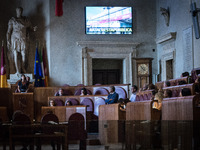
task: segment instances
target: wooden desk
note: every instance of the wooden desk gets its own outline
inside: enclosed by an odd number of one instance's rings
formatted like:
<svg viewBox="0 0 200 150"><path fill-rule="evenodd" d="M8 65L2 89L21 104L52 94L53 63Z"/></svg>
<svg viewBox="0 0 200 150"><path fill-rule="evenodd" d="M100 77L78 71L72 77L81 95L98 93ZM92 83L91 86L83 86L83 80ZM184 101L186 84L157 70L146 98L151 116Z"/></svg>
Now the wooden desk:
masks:
<svg viewBox="0 0 200 150"><path fill-rule="evenodd" d="M1 118L3 123L4 122L8 121L7 108L8 107L0 107L0 120Z"/></svg>
<svg viewBox="0 0 200 150"><path fill-rule="evenodd" d="M43 139L47 139L51 141L51 139L53 140L57 139L62 138L62 142L61 142L63 150L68 150L67 133L67 125L57 125L53 124L53 125L50 124L46 125L36 124L33 124L29 125L11 125L9 129L9 140L10 150L11 150L15 149L15 140L22 142L25 140L30 140L31 142L29 143L32 147L37 144L38 141L42 141ZM44 131L52 131L52 133L48 133ZM19 131L23 131L24 132L19 132ZM39 145L38 145L36 146L41 146Z"/></svg>
<svg viewBox="0 0 200 150"><path fill-rule="evenodd" d="M20 110L30 117L31 121L33 121L34 115L34 106L33 97L33 93L13 93L13 112L17 110Z"/></svg>
<svg viewBox="0 0 200 150"><path fill-rule="evenodd" d="M42 116L49 112L51 112L57 116L59 120L59 122L68 122L69 118L72 114L77 112L78 113L82 114L84 116L85 120L86 123L86 106L82 105L78 105L80 106L56 106L50 107L44 106L41 108Z"/></svg>

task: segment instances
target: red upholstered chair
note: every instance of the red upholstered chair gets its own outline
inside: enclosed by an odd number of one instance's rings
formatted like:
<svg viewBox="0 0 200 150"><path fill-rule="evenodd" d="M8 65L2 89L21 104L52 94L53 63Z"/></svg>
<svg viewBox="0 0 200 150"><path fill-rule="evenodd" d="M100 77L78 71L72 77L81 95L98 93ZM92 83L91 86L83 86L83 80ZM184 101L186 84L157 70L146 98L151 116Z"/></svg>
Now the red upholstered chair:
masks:
<svg viewBox="0 0 200 150"><path fill-rule="evenodd" d="M101 105L105 105L105 99L100 97L99 98L95 100L94 105L94 113L97 117L99 113L99 106Z"/></svg>
<svg viewBox="0 0 200 150"><path fill-rule="evenodd" d="M175 89L173 89L172 92L172 97L179 97L180 95L180 91Z"/></svg>
<svg viewBox="0 0 200 150"><path fill-rule="evenodd" d="M73 105L79 105L79 101L75 98L67 98L65 102L65 107L66 105L66 104L69 100L72 104Z"/></svg>
<svg viewBox="0 0 200 150"><path fill-rule="evenodd" d="M76 90L75 91L74 95L77 96L81 95L81 89L83 88L80 88ZM92 95L92 92L90 90L86 89L87 90L87 94L90 95Z"/></svg>
<svg viewBox="0 0 200 150"><path fill-rule="evenodd" d="M64 102L60 99L55 99L54 102L55 106L64 106Z"/></svg>
<svg viewBox="0 0 200 150"><path fill-rule="evenodd" d="M143 95L140 95L139 97L140 101L144 101Z"/></svg>
<svg viewBox="0 0 200 150"><path fill-rule="evenodd" d="M124 88L120 87L116 87L115 90L116 93L118 93L119 97L118 99L123 98L121 99L126 99L127 98L127 94Z"/></svg>
<svg viewBox="0 0 200 150"><path fill-rule="evenodd" d="M140 99L139 95L136 95L136 100L134 101L140 101Z"/></svg>
<svg viewBox="0 0 200 150"><path fill-rule="evenodd" d="M144 94L143 97L144 100L148 100L147 94Z"/></svg>
<svg viewBox="0 0 200 150"><path fill-rule="evenodd" d="M86 86L83 84L77 84L77 86Z"/></svg>
<svg viewBox="0 0 200 150"><path fill-rule="evenodd" d="M71 85L67 84L64 84L63 87L69 87Z"/></svg>
<svg viewBox="0 0 200 150"><path fill-rule="evenodd" d="M94 95L108 95L109 93L109 91L105 88L100 88L102 87L98 88L94 91Z"/></svg>
<svg viewBox="0 0 200 150"><path fill-rule="evenodd" d="M82 105L88 106L87 107L87 112L94 112L94 105L93 101L89 98L85 98L79 103Z"/></svg>
<svg viewBox="0 0 200 150"><path fill-rule="evenodd" d="M85 123L83 115L79 113L75 113L73 114L69 117L68 124L68 140L71 141L80 140L80 143L79 150L86 150L86 145L87 133L84 126L85 126Z"/></svg>
<svg viewBox="0 0 200 150"><path fill-rule="evenodd" d="M152 95L152 93L148 93L147 98L149 101L151 99Z"/></svg>
<svg viewBox="0 0 200 150"><path fill-rule="evenodd" d="M49 124L50 122L48 121L52 121L52 123L55 122L53 123L58 124L59 123L59 119L58 118L55 114L49 113L46 114L42 117L41 122L43 124Z"/></svg>

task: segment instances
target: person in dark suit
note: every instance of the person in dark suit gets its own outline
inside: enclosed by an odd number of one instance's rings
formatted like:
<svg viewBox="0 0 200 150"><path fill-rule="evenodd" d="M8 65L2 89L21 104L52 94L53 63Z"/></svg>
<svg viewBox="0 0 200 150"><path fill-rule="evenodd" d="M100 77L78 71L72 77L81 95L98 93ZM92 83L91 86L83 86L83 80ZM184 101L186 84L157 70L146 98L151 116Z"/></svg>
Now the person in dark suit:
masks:
<svg viewBox="0 0 200 150"><path fill-rule="evenodd" d="M109 89L109 93L110 93L105 101L106 104L110 104L117 103L118 102L118 98L119 96L115 91L115 87L114 86L110 86Z"/></svg>

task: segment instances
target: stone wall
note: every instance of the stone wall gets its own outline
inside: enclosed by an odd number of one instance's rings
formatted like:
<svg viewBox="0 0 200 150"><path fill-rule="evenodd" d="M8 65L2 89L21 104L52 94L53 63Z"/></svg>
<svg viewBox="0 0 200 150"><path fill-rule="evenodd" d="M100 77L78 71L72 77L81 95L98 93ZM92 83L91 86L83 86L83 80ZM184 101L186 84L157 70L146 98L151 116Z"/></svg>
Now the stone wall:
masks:
<svg viewBox="0 0 200 150"><path fill-rule="evenodd" d="M33 73L35 53L35 45L38 40L42 46L44 44L47 50L50 86L57 86L65 84L75 85L83 82L81 69L82 65L82 52L80 47L75 43L78 41L106 41L142 43L137 49L137 57L153 57L153 74L157 73L157 54L151 50L156 48L155 40L156 34L156 0L136 0L132 1L128 0L84 0L64 0L63 6L64 14L60 17L55 16L55 0L33 0L29 1L25 0L9 0L9 1L0 1L0 11L1 15L0 30L1 32L0 39L6 39L7 24L9 19L13 16L15 16L15 8L19 6L24 8L23 16L28 16L33 24L38 26L38 31L31 34L31 46L29 52L29 73ZM98 6L96 5L105 6L129 6L133 7L133 35L85 35L85 19L84 10L85 6Z"/></svg>
<svg viewBox="0 0 200 150"><path fill-rule="evenodd" d="M190 0L167 0L169 1L161 0L157 0L157 21L156 34L156 38L159 39L171 33L176 33L176 36L174 40L170 42L171 41L167 41L164 43L157 43L158 57L158 63L160 59L161 61L165 52L164 53L163 47L165 50L168 43L169 47L168 51L172 49L173 49L174 53L174 78L176 78L180 77L181 73L185 71L189 71L191 69L185 69L185 64L186 66L189 62L191 68L195 68L200 66L200 61L199 56L200 58L199 48L200 44L199 40L196 39L195 36L193 28L192 17L190 11ZM165 24L164 18L161 14L160 9L160 7L167 8L169 8L170 14L170 18L169 25L168 28ZM186 55L190 55L190 50L186 48L186 46L191 47L192 51L193 51L191 55L194 57L189 61L187 61ZM193 35L191 37L185 34L188 32ZM200 7L198 1L197 6L198 7ZM192 32L190 33L190 28L192 28ZM159 64L158 66L158 73L159 71ZM186 41L185 38L189 38Z"/></svg>

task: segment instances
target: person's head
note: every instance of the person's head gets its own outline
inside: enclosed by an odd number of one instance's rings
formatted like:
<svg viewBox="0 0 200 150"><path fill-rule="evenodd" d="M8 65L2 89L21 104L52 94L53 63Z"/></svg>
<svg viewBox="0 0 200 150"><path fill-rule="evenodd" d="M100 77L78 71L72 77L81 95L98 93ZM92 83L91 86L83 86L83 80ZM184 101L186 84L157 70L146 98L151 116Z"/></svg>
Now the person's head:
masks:
<svg viewBox="0 0 200 150"><path fill-rule="evenodd" d="M81 91L81 95L87 95L87 89L86 88L82 88Z"/></svg>
<svg viewBox="0 0 200 150"><path fill-rule="evenodd" d="M183 88L180 93L180 96L190 96L191 94L191 90L188 88Z"/></svg>
<svg viewBox="0 0 200 150"><path fill-rule="evenodd" d="M110 86L109 89L110 94L111 93L115 92L115 87L114 86Z"/></svg>
<svg viewBox="0 0 200 150"><path fill-rule="evenodd" d="M189 72L183 72L181 75L181 77L185 77L189 76Z"/></svg>
<svg viewBox="0 0 200 150"><path fill-rule="evenodd" d="M164 97L167 98L173 97L172 96L172 91L168 89L167 88L164 92Z"/></svg>
<svg viewBox="0 0 200 150"><path fill-rule="evenodd" d="M66 106L72 106L72 102L71 101L67 101L66 104Z"/></svg>
<svg viewBox="0 0 200 150"><path fill-rule="evenodd" d="M179 82L178 80L178 85L183 85L188 83L184 80L180 80Z"/></svg>
<svg viewBox="0 0 200 150"><path fill-rule="evenodd" d="M21 75L21 79L24 81L26 78L27 77L23 74Z"/></svg>
<svg viewBox="0 0 200 150"><path fill-rule="evenodd" d="M23 10L23 8L21 7L17 7L16 10L16 14L18 18L22 16Z"/></svg>
<svg viewBox="0 0 200 150"><path fill-rule="evenodd" d="M148 85L148 90L150 90L155 89L155 85L151 83L151 84Z"/></svg>
<svg viewBox="0 0 200 150"><path fill-rule="evenodd" d="M59 91L58 91L60 96L62 96L64 92L65 91L61 88L60 87Z"/></svg>
<svg viewBox="0 0 200 150"><path fill-rule="evenodd" d="M30 80L30 77L28 76L27 75L26 79L29 83Z"/></svg>
<svg viewBox="0 0 200 150"><path fill-rule="evenodd" d="M164 83L164 87L168 87L172 85L171 84L169 81L165 81Z"/></svg>
<svg viewBox="0 0 200 150"><path fill-rule="evenodd" d="M49 102L49 106L55 106L54 100L50 100Z"/></svg>
<svg viewBox="0 0 200 150"><path fill-rule="evenodd" d="M136 85L133 85L131 88L131 92L133 93L137 92L138 89Z"/></svg>

